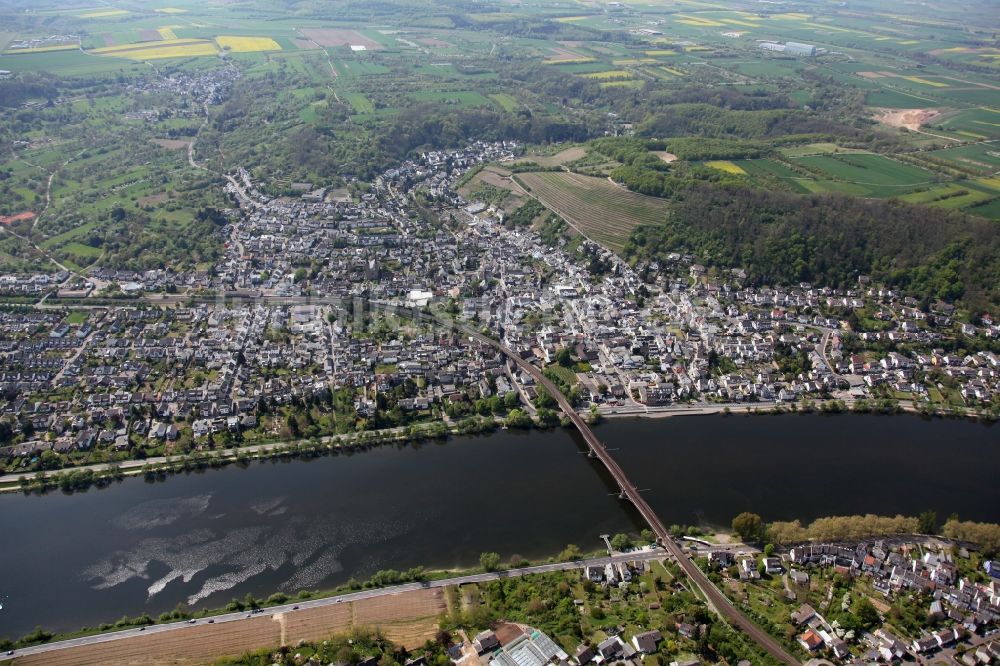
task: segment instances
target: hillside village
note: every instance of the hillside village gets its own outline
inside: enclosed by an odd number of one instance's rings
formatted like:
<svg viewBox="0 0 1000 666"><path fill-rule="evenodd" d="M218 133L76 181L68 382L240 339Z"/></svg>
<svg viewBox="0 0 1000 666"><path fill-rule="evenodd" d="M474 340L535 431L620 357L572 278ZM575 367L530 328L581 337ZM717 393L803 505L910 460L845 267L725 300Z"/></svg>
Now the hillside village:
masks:
<svg viewBox="0 0 1000 666"><path fill-rule="evenodd" d="M6 442L0 451L9 471L59 465L46 450L79 463L98 451L117 458L264 439L371 429L480 414L503 420L513 408L536 419L548 404L527 374L426 315L443 311L486 330L528 359L554 369L580 409L606 414L746 405L834 405L837 409L904 401L918 408L997 413L1000 358L987 343L1000 337L1000 325L987 316L975 325L957 321L952 305L933 303L927 312L906 295L860 281L857 289L844 291L804 284L789 289L744 286L739 270L720 277L684 256L670 255L671 265L631 265L586 239L569 253L565 240L547 244L531 227L509 226L507 211L459 197L456 184L477 165L512 158L521 148L513 143L476 143L460 151L426 153L384 173L361 198L311 189L297 198L269 198L242 169L225 186L238 206L225 212L226 257L208 272L94 270L85 278L71 274L0 275L2 294L40 299L41 307L8 307L0 318ZM307 403L336 416L321 424L298 424L292 407ZM80 309L58 307L52 296L77 299ZM870 332L847 333L862 320L875 324ZM109 296L120 298L119 305L89 305Z"/></svg>

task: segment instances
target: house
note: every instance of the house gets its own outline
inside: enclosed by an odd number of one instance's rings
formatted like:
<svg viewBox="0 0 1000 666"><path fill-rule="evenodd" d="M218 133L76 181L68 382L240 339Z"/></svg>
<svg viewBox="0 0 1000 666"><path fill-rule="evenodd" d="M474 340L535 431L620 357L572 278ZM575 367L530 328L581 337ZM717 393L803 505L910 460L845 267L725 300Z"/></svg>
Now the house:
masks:
<svg viewBox="0 0 1000 666"><path fill-rule="evenodd" d="M925 636L918 639L915 639L912 644L914 652L918 654L925 654L937 650L939 646L934 636Z"/></svg>
<svg viewBox="0 0 1000 666"><path fill-rule="evenodd" d="M988 560L983 565L985 570L992 578L996 579L1000 579L1000 563L995 560Z"/></svg>
<svg viewBox="0 0 1000 666"><path fill-rule="evenodd" d="M595 651L593 647L582 643L576 650L574 654L574 658L579 666L583 666L592 661L595 655Z"/></svg>
<svg viewBox="0 0 1000 666"><path fill-rule="evenodd" d="M746 558L739 561L739 575L741 580L751 579L752 580L761 578L758 570L756 561L751 558Z"/></svg>
<svg viewBox="0 0 1000 666"><path fill-rule="evenodd" d="M802 647L810 652L816 651L823 646L823 639L814 630L810 629L798 636L797 640Z"/></svg>
<svg viewBox="0 0 1000 666"><path fill-rule="evenodd" d="M808 622L817 615L815 611L809 604L802 604L799 609L791 614L791 620L796 626L800 626Z"/></svg>
<svg viewBox="0 0 1000 666"><path fill-rule="evenodd" d="M76 447L80 450L88 450L93 447L97 439L97 433L92 430L86 430L78 433L76 440Z"/></svg>
<svg viewBox="0 0 1000 666"><path fill-rule="evenodd" d="M850 653L847 645L844 640L834 637L830 643L830 647L836 657L842 660L847 658Z"/></svg>
<svg viewBox="0 0 1000 666"><path fill-rule="evenodd" d="M473 641L473 645L479 654L482 654L496 649L500 647L499 641L495 633L489 630L486 630L476 635L475 639Z"/></svg>
<svg viewBox="0 0 1000 666"><path fill-rule="evenodd" d="M934 638L938 644L939 647L945 647L957 641L963 634L963 630L956 628L950 628L948 629L944 629L934 634Z"/></svg>
<svg viewBox="0 0 1000 666"><path fill-rule="evenodd" d="M597 651L604 661L612 661L620 659L624 656L624 649L625 645L619 636L613 636L602 641L597 647Z"/></svg>
<svg viewBox="0 0 1000 666"><path fill-rule="evenodd" d="M711 551L708 555L708 560L710 564L718 564L718 566L725 568L732 564L732 554L728 551Z"/></svg>
<svg viewBox="0 0 1000 666"><path fill-rule="evenodd" d="M776 557L766 557L764 560L765 570L768 574L773 575L779 574L783 572L783 569L780 558Z"/></svg>
<svg viewBox="0 0 1000 666"><path fill-rule="evenodd" d="M662 641L662 635L660 631L656 630L649 631L637 634L633 637L632 641L635 646L637 651L644 654L651 654L656 652L659 642Z"/></svg>
<svg viewBox="0 0 1000 666"><path fill-rule="evenodd" d="M676 623L676 627L678 634L686 638L695 639L697 630L695 626L688 623Z"/></svg>

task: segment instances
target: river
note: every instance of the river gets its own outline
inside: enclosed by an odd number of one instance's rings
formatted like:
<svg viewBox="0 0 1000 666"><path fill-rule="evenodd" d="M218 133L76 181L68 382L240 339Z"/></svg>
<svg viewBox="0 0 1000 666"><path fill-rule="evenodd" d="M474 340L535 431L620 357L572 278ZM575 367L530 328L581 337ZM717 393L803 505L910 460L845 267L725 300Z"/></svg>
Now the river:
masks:
<svg viewBox="0 0 1000 666"><path fill-rule="evenodd" d="M260 598L279 590L327 589L352 578L363 579L380 569L451 568L475 565L484 550L532 558L548 557L572 542L589 551L600 547L599 534L641 530L639 515L616 496L603 469L583 454L579 437L570 430L453 438L444 443L383 447L360 453L282 462L271 461L171 477L153 484L137 478L83 493L0 496L3 571L0 575L0 636L20 637L38 624L61 632L144 612L155 616L179 604L214 608L249 592ZM612 420L596 429L666 523L726 525L737 512L753 509L769 520L864 512L916 514L929 508L975 520L1000 521L1000 429L960 420L924 421L916 417L785 415Z"/></svg>

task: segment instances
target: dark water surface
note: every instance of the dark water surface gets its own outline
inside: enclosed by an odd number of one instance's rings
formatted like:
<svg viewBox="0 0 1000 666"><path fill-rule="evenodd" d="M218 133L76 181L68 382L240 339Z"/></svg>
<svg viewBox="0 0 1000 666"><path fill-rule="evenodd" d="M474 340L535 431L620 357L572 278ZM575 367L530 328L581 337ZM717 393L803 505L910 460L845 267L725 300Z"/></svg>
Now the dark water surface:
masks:
<svg viewBox="0 0 1000 666"><path fill-rule="evenodd" d="M322 589L387 568L474 566L482 550L534 558L551 555L573 542L588 550L599 548L598 534L641 529L638 514L612 494L608 475L582 453L576 433L564 430L454 439L443 444L383 448L308 461L272 462L172 477L160 484L131 478L107 489L71 495L0 495L0 636L20 636L38 625L61 631L146 612L156 616L180 603L216 607L249 592L260 598L278 590ZM970 519L1000 521L1000 429L962 421L923 421L915 417L816 416L689 417L660 420L615 420L597 430L666 523L727 524L738 511L754 510L769 520L864 512L916 514L929 508Z"/></svg>

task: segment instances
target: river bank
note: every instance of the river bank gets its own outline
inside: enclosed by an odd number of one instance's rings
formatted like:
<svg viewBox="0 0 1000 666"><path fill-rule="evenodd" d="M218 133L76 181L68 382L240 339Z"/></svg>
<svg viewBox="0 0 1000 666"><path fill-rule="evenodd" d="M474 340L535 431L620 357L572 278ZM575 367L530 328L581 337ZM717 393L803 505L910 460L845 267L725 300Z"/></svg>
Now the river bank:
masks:
<svg viewBox="0 0 1000 666"><path fill-rule="evenodd" d="M283 442L279 441L241 447L197 451L185 455L126 460L6 474L0 477L0 494L12 492L37 492L59 489L69 492L95 487L102 488L126 477L143 475L150 481L163 480L174 473L194 471L263 459L337 454L389 443L420 441L473 434L483 434L506 428L502 417L473 417L454 423L439 422L412 427L401 427ZM580 413L585 417L590 417L594 425L604 419L663 419L681 416L732 415L769 415L818 413L828 415L848 414L917 415L927 418L960 418L989 424L996 421L989 414L952 409L942 409L909 401L875 401L859 400L835 400L803 403L703 403L641 408L606 408L597 412L597 418L590 412ZM551 431L553 425L533 422L521 430ZM568 419L563 418L562 427L569 427Z"/></svg>
<svg viewBox="0 0 1000 666"><path fill-rule="evenodd" d="M242 599L234 599L224 607L204 608L191 613L179 607L155 618L145 614L131 618L125 617L113 623L103 623L93 627L84 626L75 631L53 633L40 628L16 640L0 637L0 650L16 650L22 655L40 653L26 648L42 646L56 649L84 643L73 639L102 636L110 640L122 639L153 626L168 630L181 628L206 620L210 623L229 621L261 615L266 617L312 608L320 608L338 603L358 601L423 589L428 589L563 570L580 569L619 561L663 559L666 555L662 549L645 548L628 554L607 555L597 551L566 559L554 555L540 562L523 561L494 569L475 567L453 570L425 570L421 567L407 572L379 572L368 581L345 584L332 589L315 591L303 590L293 595L276 592L265 598L258 599L249 594Z"/></svg>

